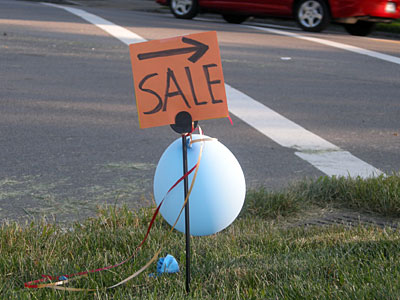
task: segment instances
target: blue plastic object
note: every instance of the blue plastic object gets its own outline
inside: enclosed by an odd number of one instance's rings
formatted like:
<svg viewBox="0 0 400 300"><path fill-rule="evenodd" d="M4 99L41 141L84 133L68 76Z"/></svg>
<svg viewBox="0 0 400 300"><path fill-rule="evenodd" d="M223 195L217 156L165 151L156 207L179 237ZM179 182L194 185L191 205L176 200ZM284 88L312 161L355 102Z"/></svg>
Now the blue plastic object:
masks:
<svg viewBox="0 0 400 300"><path fill-rule="evenodd" d="M246 190L244 174L237 160L230 150L217 140L212 141L205 141L201 160L196 180L189 200L190 212L190 234L196 236L210 235L222 230L231 224L239 214L244 203ZM182 148L181 137L172 143L165 151L161 157L156 169L154 180L154 195L156 203L160 203L171 186L183 175L182 166ZM171 226L175 223L184 201L184 189L183 182L180 182L167 196L160 210L161 215ZM187 148L188 164L189 169L196 165L200 153L201 141ZM179 231L185 233L185 214L183 212L175 228ZM207 136L193 135L193 140L208 138ZM194 175L194 171L189 177L189 185Z"/></svg>
<svg viewBox="0 0 400 300"><path fill-rule="evenodd" d="M157 263L157 272L158 274L167 273L175 273L179 272L179 266L176 260L172 255L168 254L165 258L160 258Z"/></svg>

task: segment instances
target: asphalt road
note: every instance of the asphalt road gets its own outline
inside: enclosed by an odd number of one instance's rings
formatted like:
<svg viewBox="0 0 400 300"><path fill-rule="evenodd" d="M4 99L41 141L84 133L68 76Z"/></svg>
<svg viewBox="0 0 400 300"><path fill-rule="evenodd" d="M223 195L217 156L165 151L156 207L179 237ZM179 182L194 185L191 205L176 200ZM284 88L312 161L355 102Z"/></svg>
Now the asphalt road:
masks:
<svg viewBox="0 0 400 300"><path fill-rule="evenodd" d="M64 10L38 3L6 0L0 3L0 214L1 220L45 216L66 222L94 215L97 205L125 203L131 208L152 204L152 184L155 168L162 153L172 141L179 137L168 126L142 130L138 125L128 47L99 28ZM149 40L213 30L217 31L220 46L225 82L288 119L385 173L400 170L400 66L396 63L307 40L246 26L234 26L215 19L178 20L167 14L79 7L129 30ZM206 134L217 138L235 154L243 169L248 187L264 186L270 189L279 189L306 177L317 178L325 173L296 154L296 149L281 145L232 114L233 126L225 119L201 121L201 125ZM400 58L400 40L393 38L362 38L350 36L340 31L331 31L321 34L306 34L293 29L284 31L379 52L396 58Z"/></svg>

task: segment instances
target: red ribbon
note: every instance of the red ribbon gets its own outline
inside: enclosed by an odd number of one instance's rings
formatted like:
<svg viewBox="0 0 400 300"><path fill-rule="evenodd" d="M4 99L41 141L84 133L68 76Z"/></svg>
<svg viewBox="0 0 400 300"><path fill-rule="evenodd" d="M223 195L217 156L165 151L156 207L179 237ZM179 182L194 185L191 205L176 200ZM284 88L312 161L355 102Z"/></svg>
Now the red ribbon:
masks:
<svg viewBox="0 0 400 300"><path fill-rule="evenodd" d="M165 199L169 192L173 190L178 184L192 173L196 168L199 163L197 161L196 165L180 178L176 181L174 185L170 188L163 199L157 207L150 222L145 236L141 243L138 246L135 251L130 257L123 261L117 264L97 269L66 275L58 276L42 275L43 278L25 283L24 284L25 288L39 288L38 284L46 281L58 280L62 280L60 278L64 277L68 279L78 276L82 276L86 275L90 273L94 273L102 271L107 270L123 265L134 257L139 249L140 249L147 239L151 229L162 205Z"/></svg>

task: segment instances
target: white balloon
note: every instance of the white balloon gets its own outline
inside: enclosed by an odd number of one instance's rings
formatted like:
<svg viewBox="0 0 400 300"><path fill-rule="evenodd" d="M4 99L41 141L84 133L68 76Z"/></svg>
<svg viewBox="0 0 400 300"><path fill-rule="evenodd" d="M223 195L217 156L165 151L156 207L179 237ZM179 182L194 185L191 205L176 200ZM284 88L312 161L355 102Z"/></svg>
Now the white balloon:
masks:
<svg viewBox="0 0 400 300"><path fill-rule="evenodd" d="M237 160L228 148L216 140L193 143L187 148L188 166L189 171L197 163L202 142L204 146L199 168L192 192L189 198L189 206L190 234L197 236L210 235L222 230L231 224L241 211L245 198L246 188L244 174ZM178 138L167 148L161 157L156 169L154 180L154 194L157 205L161 202L168 191L183 174L182 138ZM166 221L172 226L175 222L184 203L184 184L182 180L168 195L161 207L160 212ZM185 232L185 215L183 211L175 228L181 232ZM210 137L202 135L192 135L193 140ZM189 187L194 175L193 171L189 176Z"/></svg>

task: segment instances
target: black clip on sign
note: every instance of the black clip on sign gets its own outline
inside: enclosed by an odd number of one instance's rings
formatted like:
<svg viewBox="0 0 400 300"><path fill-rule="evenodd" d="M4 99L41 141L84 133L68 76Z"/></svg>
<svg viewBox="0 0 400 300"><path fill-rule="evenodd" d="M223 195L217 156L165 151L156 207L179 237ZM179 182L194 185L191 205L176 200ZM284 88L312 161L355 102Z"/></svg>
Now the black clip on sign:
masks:
<svg viewBox="0 0 400 300"><path fill-rule="evenodd" d="M182 111L177 114L175 118L175 124L170 125L172 129L176 132L180 134L190 133L194 129L197 127L198 121L192 121L192 117L191 116L188 112L184 111ZM193 122L193 126L192 128L192 124Z"/></svg>
<svg viewBox="0 0 400 300"><path fill-rule="evenodd" d="M175 124L170 125L173 130L178 133L182 135L183 164L183 175L187 174L188 170L187 155L187 147L186 138L187 138L185 134L193 131L193 129L197 127L198 122L196 121L193 122L191 116L188 112L182 111L176 115L175 120ZM185 225L186 247L186 292L189 293L190 291L190 235L189 212L189 200L188 198L185 208ZM188 177L184 177L184 199L186 199L188 192Z"/></svg>

